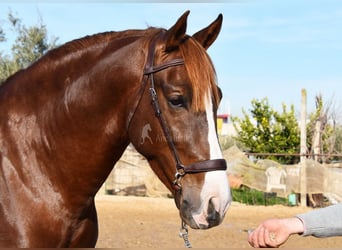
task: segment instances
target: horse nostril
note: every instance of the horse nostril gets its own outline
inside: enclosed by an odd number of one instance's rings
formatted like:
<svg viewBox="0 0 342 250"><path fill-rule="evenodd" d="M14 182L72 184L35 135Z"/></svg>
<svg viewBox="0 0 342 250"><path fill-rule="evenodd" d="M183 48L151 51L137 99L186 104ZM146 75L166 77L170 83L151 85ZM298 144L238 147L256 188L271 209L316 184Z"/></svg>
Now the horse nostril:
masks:
<svg viewBox="0 0 342 250"><path fill-rule="evenodd" d="M219 224L220 224L221 218L221 217L218 211L216 211L214 203L211 198L208 205L207 216L207 220L209 224L209 227L215 226Z"/></svg>

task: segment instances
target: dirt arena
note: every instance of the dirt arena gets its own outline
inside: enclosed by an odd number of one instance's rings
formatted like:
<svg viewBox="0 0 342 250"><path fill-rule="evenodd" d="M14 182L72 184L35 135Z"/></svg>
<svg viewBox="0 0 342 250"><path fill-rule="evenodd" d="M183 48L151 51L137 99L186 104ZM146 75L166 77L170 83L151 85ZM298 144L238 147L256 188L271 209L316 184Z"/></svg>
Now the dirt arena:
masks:
<svg viewBox="0 0 342 250"><path fill-rule="evenodd" d="M184 248L184 241L178 236L180 225L179 215L173 200L164 198L152 198L102 195L95 198L96 200L99 222L99 238L96 248L132 248L136 247L143 248ZM237 203L233 203L230 208L224 221L220 226L207 230L189 230L189 240L194 248L251 248L247 242L247 230L255 227L264 219L272 217L285 217L311 210L309 208L278 206L248 206ZM319 239L312 237L303 237L295 235L291 237L283 247L288 248L342 248L342 237L336 237L324 239Z"/></svg>

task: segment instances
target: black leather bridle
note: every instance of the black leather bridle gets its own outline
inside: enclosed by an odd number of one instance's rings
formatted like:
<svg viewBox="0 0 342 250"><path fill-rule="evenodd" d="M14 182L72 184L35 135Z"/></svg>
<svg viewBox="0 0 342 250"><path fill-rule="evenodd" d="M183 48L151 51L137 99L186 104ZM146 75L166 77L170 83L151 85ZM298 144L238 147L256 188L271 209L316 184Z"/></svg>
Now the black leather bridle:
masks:
<svg viewBox="0 0 342 250"><path fill-rule="evenodd" d="M189 174L193 174L206 172L210 171L225 170L228 168L227 167L225 159L215 159L197 162L189 165L183 165L181 161L173 140L168 126L160 108L157 94L155 89L154 78L154 73L161 71L170 67L176 67L174 66L184 65L184 60L179 58L168 61L157 66L154 66L154 62L155 48L159 35L156 35L152 41L149 46L148 56L144 71L143 85L145 85L150 78L150 86L149 90L151 98L151 102L156 116L159 121L169 147L171 151L176 162L176 168L175 179L173 182L173 187L176 192L176 204L179 209L179 200L181 192L181 179L184 175Z"/></svg>

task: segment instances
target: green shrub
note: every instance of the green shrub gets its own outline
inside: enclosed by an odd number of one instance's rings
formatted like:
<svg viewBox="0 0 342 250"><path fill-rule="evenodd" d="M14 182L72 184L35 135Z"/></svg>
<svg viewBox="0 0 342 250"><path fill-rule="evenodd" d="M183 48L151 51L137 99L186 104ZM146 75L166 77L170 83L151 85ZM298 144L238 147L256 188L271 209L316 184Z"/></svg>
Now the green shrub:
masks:
<svg viewBox="0 0 342 250"><path fill-rule="evenodd" d="M232 189L232 195L233 201L234 201L249 205L273 205L278 204L287 205L288 203L287 199L285 198L278 197L277 198L276 193L264 193L264 192L253 189L251 189L245 186L240 187L242 188L236 189Z"/></svg>

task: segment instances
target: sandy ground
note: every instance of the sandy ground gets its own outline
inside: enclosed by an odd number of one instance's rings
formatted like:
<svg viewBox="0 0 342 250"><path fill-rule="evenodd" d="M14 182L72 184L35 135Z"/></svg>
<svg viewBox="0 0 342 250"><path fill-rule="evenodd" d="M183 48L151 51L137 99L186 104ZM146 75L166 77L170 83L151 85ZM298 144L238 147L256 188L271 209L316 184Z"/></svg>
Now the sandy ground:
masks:
<svg viewBox="0 0 342 250"><path fill-rule="evenodd" d="M96 199L99 222L99 238L96 248L131 248L135 247L144 248L184 248L184 241L178 236L180 225L180 220L177 209L172 199L118 196L100 195ZM224 221L220 226L207 230L189 230L189 240L194 248L251 248L247 242L247 235L246 230L254 228L264 219L272 217L278 217L278 218L290 216L310 210L310 208L293 207L279 206L248 206L237 203L233 203L230 208ZM342 248L342 237L335 237L323 239L319 239L312 237L304 237L293 235L282 248Z"/></svg>

